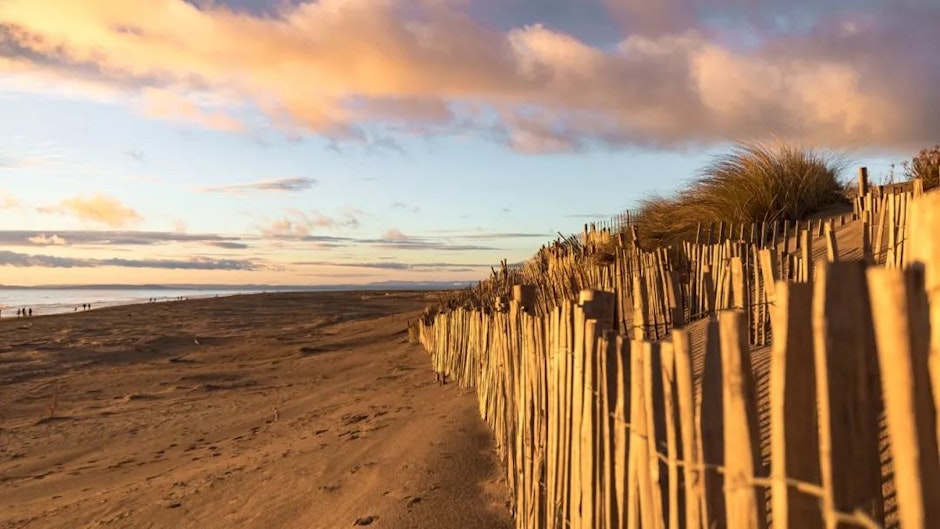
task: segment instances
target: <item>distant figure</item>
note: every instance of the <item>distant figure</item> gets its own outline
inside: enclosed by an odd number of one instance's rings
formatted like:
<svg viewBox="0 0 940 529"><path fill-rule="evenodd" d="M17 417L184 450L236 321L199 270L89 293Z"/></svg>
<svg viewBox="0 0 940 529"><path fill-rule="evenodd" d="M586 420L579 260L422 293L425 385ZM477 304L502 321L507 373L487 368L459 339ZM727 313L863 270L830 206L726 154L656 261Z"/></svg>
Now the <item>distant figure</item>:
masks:
<svg viewBox="0 0 940 529"><path fill-rule="evenodd" d="M31 317L33 312L32 308L29 308L28 312L30 317Z"/></svg>
<svg viewBox="0 0 940 529"><path fill-rule="evenodd" d="M17 313L16 314L18 319L21 315L21 310L19 309L17 309Z"/></svg>

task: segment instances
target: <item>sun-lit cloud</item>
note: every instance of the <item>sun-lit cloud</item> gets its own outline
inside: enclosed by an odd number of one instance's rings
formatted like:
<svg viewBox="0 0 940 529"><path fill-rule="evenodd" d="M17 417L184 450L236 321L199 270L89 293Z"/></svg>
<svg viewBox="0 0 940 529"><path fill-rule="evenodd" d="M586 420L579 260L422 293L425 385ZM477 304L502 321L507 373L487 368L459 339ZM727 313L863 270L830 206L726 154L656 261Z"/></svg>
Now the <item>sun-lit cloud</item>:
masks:
<svg viewBox="0 0 940 529"><path fill-rule="evenodd" d="M54 233L30 230L0 230L0 245L9 246L62 245L62 244L79 245L87 247L98 246L152 246L176 243L200 244L225 248L242 248L247 246L242 238L234 236L178 232L136 231L93 230L61 230Z"/></svg>
<svg viewBox="0 0 940 529"><path fill-rule="evenodd" d="M10 209L15 208L20 206L20 201L15 197L7 193L0 191L0 209Z"/></svg>
<svg viewBox="0 0 940 529"><path fill-rule="evenodd" d="M329 216L316 211L306 212L294 209L288 210L285 215L279 218L267 221L258 228L261 234L266 237L279 238L304 238L309 236L315 231L322 229L332 230L337 229L357 229L360 225L359 217L363 213L353 208L344 211L339 217Z"/></svg>
<svg viewBox="0 0 940 529"><path fill-rule="evenodd" d="M444 262L411 263L398 261L368 261L346 262L318 261L299 261L291 264L307 266L324 266L346 268L355 268L385 270L401 270L425 272L439 272L443 271L456 272L477 272L491 268L491 264Z"/></svg>
<svg viewBox="0 0 940 529"><path fill-rule="evenodd" d="M396 228L392 228L386 232L384 238L388 240L396 240L401 241L408 240L409 237Z"/></svg>
<svg viewBox="0 0 940 529"><path fill-rule="evenodd" d="M502 29L480 21L471 13L474 2L382 0L328 0L285 4L264 14L226 8L222 2L123 0L6 0L0 6L4 45L0 50L0 73L22 79L65 78L113 90L152 117L187 121L222 131L242 131L247 126L235 117L236 109L255 108L288 134L309 133L345 140L393 142L398 134L446 134L474 131L526 154L556 153L602 145L670 148L774 135L827 145L905 147L940 135L940 111L935 88L940 82L940 59L929 51L940 47L940 7L922 2L852 4L775 1L758 8L727 0L704 6L692 0L658 2L583 0L591 12L620 22L620 42L597 43L588 32L530 23ZM521 0L527 22L538 22L545 3Z"/></svg>
<svg viewBox="0 0 940 529"><path fill-rule="evenodd" d="M185 259L133 259L113 258L97 259L27 254L8 251L0 251L0 266L28 267L66 268L111 267L136 268L149 268L179 270L257 270L265 267L254 260L218 259L206 257L193 257Z"/></svg>
<svg viewBox="0 0 940 529"><path fill-rule="evenodd" d="M69 215L74 216L82 220L100 223L112 228L120 228L142 220L141 215L135 210L125 205L113 197L99 193L94 195L82 197L75 197L62 200L59 204L51 206L45 206L37 208L40 213Z"/></svg>
<svg viewBox="0 0 940 529"><path fill-rule="evenodd" d="M214 193L221 193L242 194L261 191L286 192L294 192L303 191L311 188L319 182L316 179L307 177L288 177L284 178L266 179L248 183L235 184L201 187L198 191Z"/></svg>
<svg viewBox="0 0 940 529"><path fill-rule="evenodd" d="M58 158L58 156L29 156L17 157L0 154L0 170L9 169L25 169L35 167L52 161Z"/></svg>
<svg viewBox="0 0 940 529"><path fill-rule="evenodd" d="M63 245L67 244L67 240L55 234L48 236L45 234L40 234L29 237L27 240L34 245L46 246L47 245Z"/></svg>
<svg viewBox="0 0 940 529"><path fill-rule="evenodd" d="M211 112L205 110L183 95L172 91L147 87L142 90L142 112L147 116L153 118L191 123L210 129L228 132L241 132L245 130L245 125L223 112Z"/></svg>

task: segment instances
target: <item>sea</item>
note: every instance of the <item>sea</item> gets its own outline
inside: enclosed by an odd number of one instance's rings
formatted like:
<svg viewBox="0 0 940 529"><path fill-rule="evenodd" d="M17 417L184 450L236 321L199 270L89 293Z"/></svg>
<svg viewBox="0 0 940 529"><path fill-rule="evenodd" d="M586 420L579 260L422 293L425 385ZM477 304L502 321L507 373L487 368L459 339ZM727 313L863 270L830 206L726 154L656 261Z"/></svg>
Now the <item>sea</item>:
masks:
<svg viewBox="0 0 940 529"><path fill-rule="evenodd" d="M91 309L150 302L164 302L184 298L190 299L216 297L278 291L274 288L258 289L249 287L238 289L187 288L183 289L161 288L0 288L0 317L5 318L16 317L16 310L22 308L31 308L34 316L66 313L81 311L83 304L90 304Z"/></svg>
<svg viewBox="0 0 940 529"><path fill-rule="evenodd" d="M290 292L419 290L446 290L466 287L474 283L469 281L437 282L386 281L359 285L300 286L294 285L230 285L219 287L192 285L185 288L177 288L166 286L92 286L63 288L47 287L9 287L0 285L0 318L16 317L16 309L33 308L33 316L68 313L82 310L83 304L90 304L92 310L99 308L140 303L173 301L182 298L191 299L262 293Z"/></svg>

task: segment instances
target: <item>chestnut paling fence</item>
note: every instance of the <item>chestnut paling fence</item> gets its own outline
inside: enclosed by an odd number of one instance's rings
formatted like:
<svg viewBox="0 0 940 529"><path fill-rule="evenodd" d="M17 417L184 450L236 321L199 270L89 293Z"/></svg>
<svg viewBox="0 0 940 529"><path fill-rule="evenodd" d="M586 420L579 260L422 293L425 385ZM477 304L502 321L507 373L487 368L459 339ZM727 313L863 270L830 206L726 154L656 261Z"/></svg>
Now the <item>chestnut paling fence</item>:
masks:
<svg viewBox="0 0 940 529"><path fill-rule="evenodd" d="M642 528L877 527L940 528L940 460L936 411L940 394L940 331L940 293L940 193L915 198L902 190L903 198L877 199L885 212L883 245L868 243L861 260L839 261L833 234L841 221L827 221L814 231L823 234L827 258L812 268L810 229L799 230L800 249L793 253L765 239L686 244L683 248L648 252L606 231L587 231L578 249L557 245L520 267L504 267L455 307L424 317L417 326L420 341L431 354L434 370L476 391L481 415L493 429L512 495L518 528ZM591 244L616 254L601 262L591 258ZM854 214L863 222L879 215L864 205ZM496 304L474 306L473 297L497 296Z"/></svg>

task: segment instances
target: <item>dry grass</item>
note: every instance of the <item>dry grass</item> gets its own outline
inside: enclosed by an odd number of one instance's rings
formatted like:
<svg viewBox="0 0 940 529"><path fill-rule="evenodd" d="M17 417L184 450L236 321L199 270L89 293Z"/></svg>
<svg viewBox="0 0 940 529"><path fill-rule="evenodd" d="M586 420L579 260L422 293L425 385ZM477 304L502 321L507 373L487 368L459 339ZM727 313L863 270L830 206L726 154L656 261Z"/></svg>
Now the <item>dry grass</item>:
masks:
<svg viewBox="0 0 940 529"><path fill-rule="evenodd" d="M923 149L909 162L904 162L903 167L909 180L918 179L922 180L925 190L931 189L940 185L940 145L936 145L929 149Z"/></svg>
<svg viewBox="0 0 940 529"><path fill-rule="evenodd" d="M846 164L844 157L835 153L812 150L779 142L746 142L736 145L730 153L716 157L688 186L672 198L653 196L643 201L637 219L640 238L646 246L666 245L693 238L698 225L721 222L748 223L782 220L799 220L809 214L845 201L843 184L839 177Z"/></svg>

